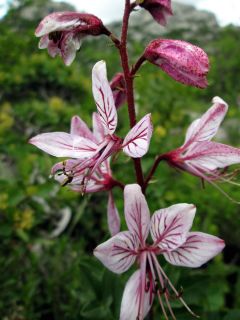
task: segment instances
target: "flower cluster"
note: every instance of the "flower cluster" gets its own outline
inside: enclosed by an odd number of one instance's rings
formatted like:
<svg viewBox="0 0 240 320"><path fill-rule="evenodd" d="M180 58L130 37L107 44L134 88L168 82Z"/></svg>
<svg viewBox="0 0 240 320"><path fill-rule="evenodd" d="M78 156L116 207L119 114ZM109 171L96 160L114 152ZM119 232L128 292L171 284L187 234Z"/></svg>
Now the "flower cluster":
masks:
<svg viewBox="0 0 240 320"><path fill-rule="evenodd" d="M170 165L214 184L216 180L231 181L231 176L224 171L229 165L240 163L240 150L211 140L216 133L228 109L227 104L219 97L213 98L213 105L201 118L194 121L187 131L184 144L179 148L159 155L147 178L144 178L140 160L148 151L153 130L150 113L137 122L134 101L134 78L139 68L147 61L157 66L175 80L183 84L204 89L207 85L206 77L209 69L208 55L200 48L183 40L161 39L153 40L145 49L138 61L130 68L127 49L127 38L128 22L131 12L137 7L147 10L159 24L166 25L168 15L173 15L170 0L137 0L133 2L126 0L121 40L117 38L105 27L100 19L90 14L67 12L52 13L43 19L36 30L36 36L41 37L39 47L48 49L49 54L53 57L60 55L67 66L73 62L83 37L106 35L112 40L119 53L123 70L115 75L109 84L105 61L100 61L95 64L92 71L92 90L97 110L92 116L92 131L80 117L74 115L71 121L70 133L63 132L43 133L30 139L30 143L51 155L63 159L52 167L51 174L60 184L82 194L103 191L108 192L108 226L112 238L101 244L94 251L94 255L112 272L121 274L135 264L137 268L126 284L122 299L120 315L120 320L143 320L148 313L155 297L158 298L164 317L168 320L168 313L176 320L168 298L173 294L178 298L192 315L194 315L165 273L157 257L161 254L171 265L193 268L200 267L221 252L225 246L224 241L215 236L200 232L190 232L197 207L191 204L182 203L158 210L151 217L144 193L160 161L164 160ZM114 178L110 165L111 158L121 150L133 160L136 176L137 184L124 184ZM118 121L118 108L126 103L131 127L124 139L115 134ZM120 231L120 217L113 198L113 187L120 187L124 192L124 210L128 231ZM147 242L150 233L153 242Z"/></svg>

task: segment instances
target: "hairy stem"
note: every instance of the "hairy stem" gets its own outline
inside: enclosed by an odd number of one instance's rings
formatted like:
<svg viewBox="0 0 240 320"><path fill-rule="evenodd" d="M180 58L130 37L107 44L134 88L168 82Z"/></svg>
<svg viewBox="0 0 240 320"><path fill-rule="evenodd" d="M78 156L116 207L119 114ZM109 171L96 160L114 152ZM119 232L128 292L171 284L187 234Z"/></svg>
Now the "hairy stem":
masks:
<svg viewBox="0 0 240 320"><path fill-rule="evenodd" d="M125 0L125 8L124 13L122 30L121 41L119 48L122 66L126 84L127 97L128 111L131 129L136 123L136 115L134 98L133 77L130 71L128 55L127 46L127 39L129 19L130 14L132 10L132 7L129 0ZM140 159L133 158L137 182L143 189L144 183L144 178Z"/></svg>

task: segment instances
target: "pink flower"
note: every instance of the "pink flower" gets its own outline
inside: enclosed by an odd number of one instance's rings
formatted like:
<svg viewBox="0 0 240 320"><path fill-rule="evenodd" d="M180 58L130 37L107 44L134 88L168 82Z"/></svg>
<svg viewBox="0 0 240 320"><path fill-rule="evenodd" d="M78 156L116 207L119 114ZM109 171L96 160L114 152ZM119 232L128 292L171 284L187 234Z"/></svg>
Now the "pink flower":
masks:
<svg viewBox="0 0 240 320"><path fill-rule="evenodd" d="M199 267L223 250L225 245L223 240L211 235L199 232L188 232L190 231L196 210L195 206L188 204L179 204L163 209L156 211L151 218L146 200L139 185L133 184L125 187L124 196L125 219L129 230L119 233L100 245L95 249L94 254L108 269L115 273L120 274L129 269L136 261L140 268L131 276L126 285L123 295L120 314L120 320L129 320L142 319L146 316L150 309L155 295L157 295L164 314L166 316L166 311L162 299L163 295L170 313L174 314L168 301L172 290L188 310L193 314L172 284L160 265L157 259L157 255L162 254L168 262L174 265L195 268ZM149 245L145 242L150 232L154 244Z"/></svg>
<svg viewBox="0 0 240 320"><path fill-rule="evenodd" d="M228 109L228 105L219 97L215 97L213 100L213 105L201 118L194 121L187 130L186 136L184 144L180 147L163 155L160 157L171 165L201 178L211 183L216 180L231 181L227 179L228 176L224 169L233 164L240 163L240 149L223 144L211 141L217 132L220 125Z"/></svg>
<svg viewBox="0 0 240 320"><path fill-rule="evenodd" d="M187 42L179 40L158 39L151 42L147 47L144 54L145 58L150 62L158 66L171 77L177 81L184 84L201 88L205 88L207 84L206 76L209 70L209 62L207 54L200 48Z"/></svg>
<svg viewBox="0 0 240 320"><path fill-rule="evenodd" d="M172 15L171 0L145 0L139 5L142 7L149 11L149 12L156 21L160 24L164 26L165 26L167 21L167 17Z"/></svg>
<svg viewBox="0 0 240 320"><path fill-rule="evenodd" d="M35 32L36 37L41 37L39 44L39 48L43 49L47 48L50 56L54 57L60 55L66 65L70 65L73 61L76 55L76 51L80 49L82 38L88 35L97 36L103 34L109 35L109 33L103 25L102 21L94 15L77 13L75 12L55 12L45 17L40 23Z"/></svg>
<svg viewBox="0 0 240 320"><path fill-rule="evenodd" d="M87 170L89 180L93 173L100 165L103 162L113 154L122 149L128 156L135 158L141 158L148 150L152 133L151 114L145 116L134 126L123 140L114 134L117 126L117 114L112 91L107 79L106 66L105 61L100 61L94 66L92 74L93 86L93 93L98 111L93 116L93 134L84 122L78 117L72 118L71 133L62 132L46 133L35 136L29 142L35 146L53 156L71 158L67 160L62 170L72 171L72 178L76 175L78 176Z"/></svg>
<svg viewBox="0 0 240 320"><path fill-rule="evenodd" d="M114 102L115 100L115 105L117 109L123 104L125 103L127 98L126 93L126 85L124 75L121 73L117 73L113 78L110 83L111 88L113 92Z"/></svg>

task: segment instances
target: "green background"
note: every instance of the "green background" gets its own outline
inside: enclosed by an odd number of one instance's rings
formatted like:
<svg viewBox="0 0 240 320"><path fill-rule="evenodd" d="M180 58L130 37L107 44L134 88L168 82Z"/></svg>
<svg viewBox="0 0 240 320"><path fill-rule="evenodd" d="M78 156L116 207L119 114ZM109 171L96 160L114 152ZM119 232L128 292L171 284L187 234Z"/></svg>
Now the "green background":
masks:
<svg viewBox="0 0 240 320"><path fill-rule="evenodd" d="M57 160L27 143L29 138L39 133L57 131L68 131L71 118L76 113L91 126L91 113L96 110L91 91L91 69L96 62L103 59L107 62L109 78L121 70L117 51L106 38L86 40L71 67L65 67L60 58L53 59L44 51L37 50L38 40L34 36L34 31L42 15L29 20L21 14L26 8L31 8L31 1L20 1L18 7L10 7L8 13L0 22L0 242L0 318L5 320L76 319L117 319L124 285L135 268L121 276L110 273L93 257L92 252L96 245L109 238L106 221L107 193L83 196L61 187L49 177L51 167ZM153 65L144 65L135 81L138 120L147 113L152 112L154 131L149 153L142 160L145 175L149 170L156 155L180 146L183 142L186 129L191 122L210 107L212 96L219 95L230 104L230 108L217 140L238 147L240 143L240 87L239 83L240 69L240 30L232 25L216 30L199 28L199 36L191 39L193 43L203 47L209 55L211 62L211 70L209 74L209 88L203 90L187 87L175 82ZM202 268L196 270L173 267L159 259L176 288L184 287L183 296L191 308L205 320L240 320L240 244L239 239L240 207L230 201L210 185L203 187L198 179L185 173L180 173L161 163L146 195L151 211L181 202L193 203L198 207L193 229L210 233L225 239L226 245L224 252ZM134 171L131 161L121 153L112 164L113 175L126 184L135 182ZM124 137L129 130L126 106L119 110L118 135ZM62 234L54 238L52 234L61 219L64 210L71 212L71 220ZM187 320L192 318L177 300L171 302L178 320ZM132 64L144 48L144 43L132 40L130 51ZM239 187L222 184L222 188L234 198L240 201ZM123 222L123 202L122 191L115 189L114 196ZM149 319L161 319L161 311L156 299ZM51 5L46 1L33 1L41 9ZM182 30L165 36L182 39ZM211 42L205 39L204 34L212 34ZM126 227L122 221L122 231Z"/></svg>

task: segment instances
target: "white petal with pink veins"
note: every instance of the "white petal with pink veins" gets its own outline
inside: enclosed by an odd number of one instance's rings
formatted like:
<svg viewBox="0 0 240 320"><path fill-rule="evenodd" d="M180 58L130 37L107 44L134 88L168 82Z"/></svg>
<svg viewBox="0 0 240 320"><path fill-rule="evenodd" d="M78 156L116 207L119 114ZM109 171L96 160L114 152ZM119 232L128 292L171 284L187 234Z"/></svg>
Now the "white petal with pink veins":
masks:
<svg viewBox="0 0 240 320"><path fill-rule="evenodd" d="M107 131L103 125L101 121L101 119L100 115L96 112L94 112L92 116L93 132L95 138L99 143L103 141L105 136L107 135Z"/></svg>
<svg viewBox="0 0 240 320"><path fill-rule="evenodd" d="M50 14L43 19L40 23L35 32L36 37L40 37L46 34L57 31L61 30L65 30L77 27L77 26L85 24L84 22L79 19L79 14L78 14L74 12L57 12Z"/></svg>
<svg viewBox="0 0 240 320"><path fill-rule="evenodd" d="M120 320L132 320L141 319L145 318L149 311L151 307L151 303L153 299L151 299L150 294L151 296L150 289L147 293L144 289L144 295L141 303L141 296L142 282L141 271L137 269L129 279L125 287L122 299L120 315ZM142 308L143 314L141 318L139 318L139 312L140 308ZM140 305L142 302L142 306Z"/></svg>
<svg viewBox="0 0 240 320"><path fill-rule="evenodd" d="M142 245L144 244L149 232L150 222L150 214L148 206L145 197L142 192L140 186L136 184L132 184L126 186L124 190L124 202L125 218L129 231L137 235Z"/></svg>
<svg viewBox="0 0 240 320"><path fill-rule="evenodd" d="M187 234L190 229L192 225L196 210L195 206L191 204L177 204L167 208L156 211L152 217L151 222L151 227L150 232L155 246L157 246L164 251L171 251L177 248L185 242Z"/></svg>
<svg viewBox="0 0 240 320"><path fill-rule="evenodd" d="M197 143L185 157L183 157L183 160L200 169L214 170L218 168L224 168L230 165L240 163L240 149L232 147L227 145L214 142L203 142L201 143Z"/></svg>
<svg viewBox="0 0 240 320"><path fill-rule="evenodd" d="M95 142L94 139L93 133L91 131L88 127L86 123L78 116L73 116L71 120L70 134L73 135L80 136L86 138Z"/></svg>
<svg viewBox="0 0 240 320"><path fill-rule="evenodd" d="M47 48L49 43L49 39L48 35L45 35L42 37L41 38L38 45L39 47L39 49L45 49Z"/></svg>
<svg viewBox="0 0 240 320"><path fill-rule="evenodd" d="M120 219L118 211L116 206L114 200L113 196L112 191L109 191L108 206L108 215L107 213L108 219L108 226L112 237L113 236L120 232Z"/></svg>
<svg viewBox="0 0 240 320"><path fill-rule="evenodd" d="M139 243L137 237L133 234L127 231L121 232L116 235L105 242L99 245L94 251L94 255L110 270L115 273L120 274L124 272L130 268L135 261L137 254L137 250Z"/></svg>
<svg viewBox="0 0 240 320"><path fill-rule="evenodd" d="M225 116L228 109L228 105L221 98L217 97L216 97L214 98L213 99L213 106L209 109L207 111L200 119L195 120L189 128L186 134L186 137L184 145L188 145L194 142L208 141L212 139L212 138L216 133L219 127Z"/></svg>
<svg viewBox="0 0 240 320"><path fill-rule="evenodd" d="M32 138L29 142L37 147L42 150L51 155L58 157L68 157L81 159L93 157L97 152L97 145L88 139L62 132L55 132L51 133L46 133L40 134Z"/></svg>
<svg viewBox="0 0 240 320"><path fill-rule="evenodd" d="M214 257L222 251L225 246L224 241L217 237L207 234L199 232L190 232L187 237L186 242L180 247L176 250L169 252L164 253L165 259L170 263L174 265L195 268L199 267Z"/></svg>
<svg viewBox="0 0 240 320"><path fill-rule="evenodd" d="M64 39L62 40L61 45L61 54L64 61L65 65L69 66L72 63L76 56L76 51L80 50L81 44L82 35L78 35L73 33L69 33L67 34L66 34Z"/></svg>
<svg viewBox="0 0 240 320"><path fill-rule="evenodd" d="M93 66L92 75L92 86L93 94L97 108L99 114L103 125L109 134L114 134L117 124L117 114L115 105L112 91L109 84L107 77L106 63L104 61L100 61Z"/></svg>
<svg viewBox="0 0 240 320"><path fill-rule="evenodd" d="M57 55L61 55L61 51L59 47L58 48L58 44L54 43L55 42L51 40L51 42L50 40L47 48L49 55L53 58L57 56Z"/></svg>
<svg viewBox="0 0 240 320"><path fill-rule="evenodd" d="M131 157L135 158L139 158L145 155L147 152L149 148L150 140L152 135L153 129L151 121L151 114L148 114L142 118L130 131L125 138L123 142L123 151L128 155Z"/></svg>

